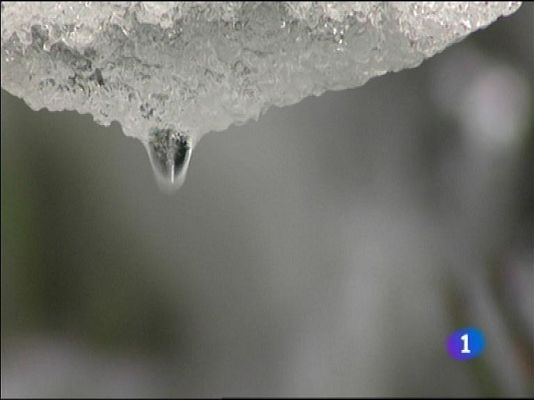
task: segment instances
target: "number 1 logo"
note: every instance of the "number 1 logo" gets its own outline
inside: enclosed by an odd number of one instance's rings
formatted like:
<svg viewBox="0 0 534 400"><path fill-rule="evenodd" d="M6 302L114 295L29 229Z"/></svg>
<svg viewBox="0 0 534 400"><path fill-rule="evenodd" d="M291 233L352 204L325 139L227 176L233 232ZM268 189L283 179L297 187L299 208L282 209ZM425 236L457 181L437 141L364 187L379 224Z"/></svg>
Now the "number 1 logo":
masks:
<svg viewBox="0 0 534 400"><path fill-rule="evenodd" d="M449 355L456 360L469 360L478 357L483 353L485 346L485 339L483 333L478 329L470 327L466 328L460 329L450 334L447 339L447 350Z"/></svg>

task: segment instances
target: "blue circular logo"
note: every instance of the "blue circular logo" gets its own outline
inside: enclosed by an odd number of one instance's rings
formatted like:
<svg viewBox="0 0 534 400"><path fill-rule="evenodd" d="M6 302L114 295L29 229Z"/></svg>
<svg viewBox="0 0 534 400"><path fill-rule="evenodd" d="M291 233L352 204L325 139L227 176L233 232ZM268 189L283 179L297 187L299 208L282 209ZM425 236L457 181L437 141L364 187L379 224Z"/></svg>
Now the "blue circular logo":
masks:
<svg viewBox="0 0 534 400"><path fill-rule="evenodd" d="M450 334L447 340L447 351L451 357L457 360L469 360L480 356L483 352L485 348L485 339L483 333L478 329L471 327L460 329Z"/></svg>

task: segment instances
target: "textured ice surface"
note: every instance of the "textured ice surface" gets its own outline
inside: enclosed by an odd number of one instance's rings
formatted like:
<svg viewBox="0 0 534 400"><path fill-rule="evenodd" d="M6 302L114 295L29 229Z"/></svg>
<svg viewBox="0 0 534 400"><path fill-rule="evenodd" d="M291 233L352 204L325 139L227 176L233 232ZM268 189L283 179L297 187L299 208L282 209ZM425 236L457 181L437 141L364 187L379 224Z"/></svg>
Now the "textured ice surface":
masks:
<svg viewBox="0 0 534 400"><path fill-rule="evenodd" d="M1 86L9 92L24 99L33 109L70 110L91 114L98 123L106 125L115 120L121 124L125 134L139 139L146 145L154 167L160 176L172 181L177 173L185 174L192 147L207 132L224 130L231 124L240 124L257 117L269 107L293 104L310 95L359 86L374 76L415 66L470 33L517 9L521 2L216 2L1 2Z"/></svg>

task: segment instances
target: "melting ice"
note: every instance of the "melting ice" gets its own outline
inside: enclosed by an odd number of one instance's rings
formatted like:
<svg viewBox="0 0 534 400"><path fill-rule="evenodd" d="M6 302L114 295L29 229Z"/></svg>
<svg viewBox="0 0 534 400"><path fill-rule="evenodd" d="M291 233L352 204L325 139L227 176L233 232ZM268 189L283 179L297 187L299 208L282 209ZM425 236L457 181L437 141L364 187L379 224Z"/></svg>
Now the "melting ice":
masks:
<svg viewBox="0 0 534 400"><path fill-rule="evenodd" d="M152 165L159 179L176 188L183 183L193 147L206 132L225 130L230 124L240 124L257 117L272 105L283 106L295 103L307 96L359 86L374 76L415 66L472 32L489 24L499 17L511 14L520 6L519 2L1 2L1 84L4 89L21 98L33 109L70 110L91 114L97 123L108 125L116 119L126 135L138 138L147 148Z"/></svg>

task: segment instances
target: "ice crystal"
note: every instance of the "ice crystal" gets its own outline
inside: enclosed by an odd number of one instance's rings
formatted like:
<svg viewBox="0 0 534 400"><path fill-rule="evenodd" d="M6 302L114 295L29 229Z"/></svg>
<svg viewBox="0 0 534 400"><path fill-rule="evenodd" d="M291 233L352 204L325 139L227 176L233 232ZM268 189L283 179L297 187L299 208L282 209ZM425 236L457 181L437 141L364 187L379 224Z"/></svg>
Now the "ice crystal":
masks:
<svg viewBox="0 0 534 400"><path fill-rule="evenodd" d="M272 105L283 106L295 103L308 96L362 85L371 78L388 72L413 67L474 31L518 9L520 2L1 2L1 86L9 92L24 99L32 109L72 110L93 115L96 122L107 125L115 120L120 123L125 134L139 139L146 145L156 170L168 174L176 169L169 160L189 160L190 150L204 133L225 130L230 124L240 124L257 117ZM179 157L168 154L170 148L180 151Z"/></svg>

